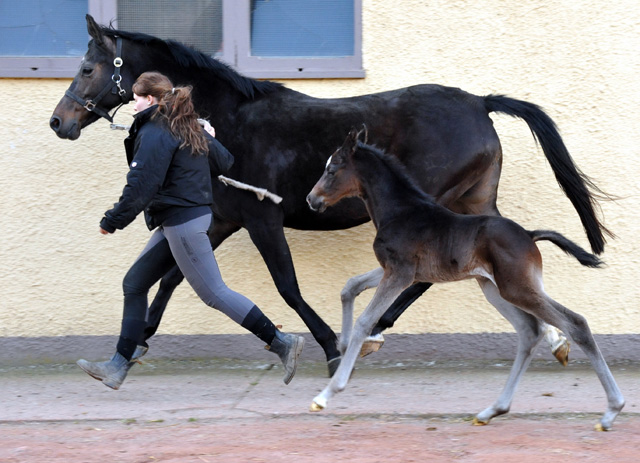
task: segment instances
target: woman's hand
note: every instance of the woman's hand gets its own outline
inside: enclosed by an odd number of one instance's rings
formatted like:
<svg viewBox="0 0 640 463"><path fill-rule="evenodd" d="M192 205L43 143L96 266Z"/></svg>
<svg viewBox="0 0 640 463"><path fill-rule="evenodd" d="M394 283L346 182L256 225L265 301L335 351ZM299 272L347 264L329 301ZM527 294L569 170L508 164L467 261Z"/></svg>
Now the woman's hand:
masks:
<svg viewBox="0 0 640 463"><path fill-rule="evenodd" d="M203 127L211 136L215 138L215 130L207 120L203 119L198 119L198 121Z"/></svg>
<svg viewBox="0 0 640 463"><path fill-rule="evenodd" d="M99 228L100 233L104 235L106 235L111 234L111 233L101 228Z"/></svg>

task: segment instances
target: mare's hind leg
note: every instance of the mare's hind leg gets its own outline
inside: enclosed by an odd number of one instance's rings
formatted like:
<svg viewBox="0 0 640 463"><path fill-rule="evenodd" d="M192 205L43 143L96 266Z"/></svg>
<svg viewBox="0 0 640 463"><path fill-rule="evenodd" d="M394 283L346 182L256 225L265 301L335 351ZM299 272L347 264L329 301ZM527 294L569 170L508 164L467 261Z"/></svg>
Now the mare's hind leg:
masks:
<svg viewBox="0 0 640 463"><path fill-rule="evenodd" d="M486 425L494 417L507 413L510 408L517 386L531 361L533 353L536 347L543 338L544 332L542 328L545 324L533 316L524 312L517 307L503 299L500 295L497 287L488 280L484 279L478 281L486 298L514 327L518 335L517 353L506 383L498 399L489 407L477 414L474 420L473 425Z"/></svg>
<svg viewBox="0 0 640 463"><path fill-rule="evenodd" d="M326 407L330 398L345 388L354 367L364 340L379 319L392 302L411 282L413 276L403 278L398 275L398 277L383 278L370 303L356 321L353 332L344 356L337 370L324 390L314 398L310 408L311 411L320 411Z"/></svg>
<svg viewBox="0 0 640 463"><path fill-rule="evenodd" d="M342 314L342 327L339 344L339 350L343 356L350 340L353 326L353 317L354 301L357 296L367 289L377 287L382 279L384 273L383 268L379 267L369 272L350 278L345 285L341 292ZM364 344L362 349L365 349ZM364 356L361 351L361 356Z"/></svg>

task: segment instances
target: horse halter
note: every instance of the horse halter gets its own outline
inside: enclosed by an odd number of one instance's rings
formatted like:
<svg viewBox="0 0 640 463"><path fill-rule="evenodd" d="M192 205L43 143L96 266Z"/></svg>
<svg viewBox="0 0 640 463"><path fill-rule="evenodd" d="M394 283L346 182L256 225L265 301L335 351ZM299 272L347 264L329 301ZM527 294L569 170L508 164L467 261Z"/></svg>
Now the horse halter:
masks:
<svg viewBox="0 0 640 463"><path fill-rule="evenodd" d="M66 90L65 95L79 104L88 111L93 112L113 123L113 118L120 107L128 102L126 95L126 91L120 85L122 78L120 73L120 69L124 62L121 57L122 53L122 39L116 36L116 56L113 62L115 69L110 82L94 99L88 99L84 100L69 90ZM109 91L120 96L122 102L115 110L112 117L105 109L97 106L102 99Z"/></svg>

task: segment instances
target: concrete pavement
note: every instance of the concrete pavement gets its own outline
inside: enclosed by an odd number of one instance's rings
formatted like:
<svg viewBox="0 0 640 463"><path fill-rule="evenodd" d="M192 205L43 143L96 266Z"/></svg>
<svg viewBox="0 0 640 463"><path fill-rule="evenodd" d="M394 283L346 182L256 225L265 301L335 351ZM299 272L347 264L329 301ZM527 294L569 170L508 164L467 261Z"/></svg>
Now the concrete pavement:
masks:
<svg viewBox="0 0 640 463"><path fill-rule="evenodd" d="M198 420L309 415L308 409L312 399L328 382L325 362L303 360L293 381L287 386L283 385L281 365L257 361L214 359L180 361L156 360L149 354L145 364L135 366L120 390L113 391L87 375L73 364L11 367L0 369L0 422L123 420L173 423ZM507 378L510 362L448 361L425 362L375 361L374 354L360 361L345 391L333 398L326 410L313 415L322 420L322 416L391 415L416 417L451 416L469 419L496 400ZM512 414L548 414L562 416L594 414L593 423L606 407L604 392L589 364L582 361L572 361L567 368L553 361L535 361L524 376L511 409ZM630 362L611 364L613 373L626 399L624 414L640 415L640 365Z"/></svg>

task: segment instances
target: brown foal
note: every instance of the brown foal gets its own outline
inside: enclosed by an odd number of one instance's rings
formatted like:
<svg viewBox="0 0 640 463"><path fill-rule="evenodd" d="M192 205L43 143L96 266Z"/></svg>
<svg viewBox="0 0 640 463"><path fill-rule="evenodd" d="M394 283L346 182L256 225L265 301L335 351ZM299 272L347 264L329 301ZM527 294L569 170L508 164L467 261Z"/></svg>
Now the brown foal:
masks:
<svg viewBox="0 0 640 463"><path fill-rule="evenodd" d="M321 212L345 197L358 196L363 199L377 231L373 247L381 267L361 277L372 286L379 284L374 297L352 327L352 315L343 314L343 346L346 350L339 368L325 389L313 399L311 410L315 412L326 407L329 399L346 386L365 338L388 307L404 289L416 282L449 282L472 278L477 280L487 299L514 327L518 335L517 353L506 385L496 402L475 416L474 424L486 424L494 417L508 412L518 383L532 359L533 351L544 335L544 323L557 327L570 336L583 350L591 362L605 390L608 402L607 410L596 427L600 430L608 430L624 405L623 397L592 335L585 318L567 309L545 293L542 280L542 258L534 241L549 240L586 266L597 267L602 264L600 260L560 234L552 231L527 231L516 223L503 217L457 214L435 203L433 199L417 187L397 160L370 146L358 141L359 133L353 129L342 146L330 158L323 174L306 198L310 208Z"/></svg>

